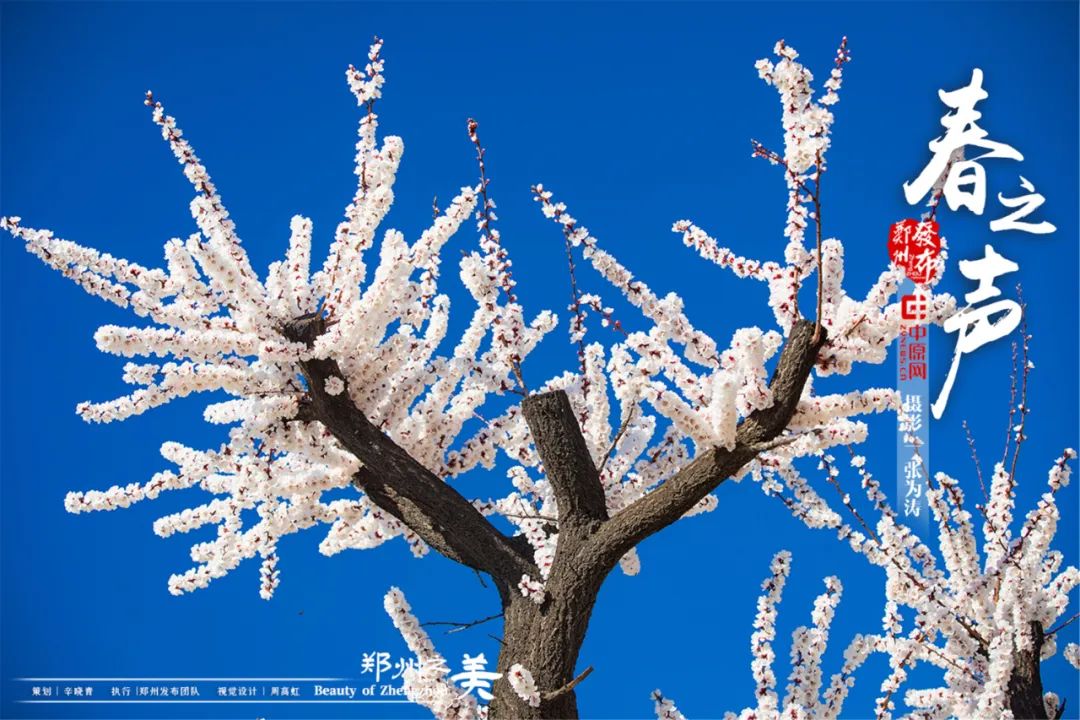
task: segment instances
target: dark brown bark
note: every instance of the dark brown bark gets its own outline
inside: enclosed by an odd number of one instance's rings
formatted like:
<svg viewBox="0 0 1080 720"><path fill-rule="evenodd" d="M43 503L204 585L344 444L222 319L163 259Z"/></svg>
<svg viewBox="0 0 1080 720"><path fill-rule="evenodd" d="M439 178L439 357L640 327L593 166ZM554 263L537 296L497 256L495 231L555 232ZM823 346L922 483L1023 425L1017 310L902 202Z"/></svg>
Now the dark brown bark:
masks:
<svg viewBox="0 0 1080 720"><path fill-rule="evenodd" d="M608 520L604 491L575 414L565 392L557 391L526 397L522 403L522 412L531 431L537 451L542 461L544 474L552 486L559 511L560 531L592 521Z"/></svg>
<svg viewBox="0 0 1080 720"><path fill-rule="evenodd" d="M1040 668L1041 661L1040 656L1044 639L1043 626L1037 622L1031 622L1030 627L1033 638L1032 648L1023 652L1014 652L1014 668L1008 686L1008 695L1013 717L1017 720L1048 720L1044 702Z"/></svg>
<svg viewBox="0 0 1080 720"><path fill-rule="evenodd" d="M494 685L495 698L489 708L489 718L515 718L526 719L578 717L576 694L572 689L548 700L557 690L566 686L575 678L577 661L597 595L604 578L596 575L588 576L577 573L571 562L556 562L546 584L546 598L541 606L519 595L510 597L504 608L505 613L503 643L499 656L498 671L506 675L514 663L520 663L531 672L543 698L539 707L531 707L520 699L504 679Z"/></svg>

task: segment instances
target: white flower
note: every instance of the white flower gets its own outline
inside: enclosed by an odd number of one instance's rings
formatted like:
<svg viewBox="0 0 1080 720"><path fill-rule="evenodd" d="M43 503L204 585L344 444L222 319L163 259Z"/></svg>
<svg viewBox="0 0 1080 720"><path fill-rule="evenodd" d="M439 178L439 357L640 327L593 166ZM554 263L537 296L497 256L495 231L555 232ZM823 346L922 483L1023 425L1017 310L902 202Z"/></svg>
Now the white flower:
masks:
<svg viewBox="0 0 1080 720"><path fill-rule="evenodd" d="M654 701L657 720L687 720L671 700L664 697L658 688L651 693L651 697Z"/></svg>
<svg viewBox="0 0 1080 720"><path fill-rule="evenodd" d="M1066 659L1075 669L1080 670L1080 646L1076 643L1070 643L1066 645L1064 652L1064 656Z"/></svg>
<svg viewBox="0 0 1080 720"><path fill-rule="evenodd" d="M546 598L543 582L531 579L528 574L524 574L518 584L518 588L523 597L528 598L538 605L543 603Z"/></svg>
<svg viewBox="0 0 1080 720"><path fill-rule="evenodd" d="M507 675L507 679L517 695L531 707L539 707L541 698L534 681L532 674L519 663L515 663L511 667Z"/></svg>
<svg viewBox="0 0 1080 720"><path fill-rule="evenodd" d="M334 396L341 394L345 388L344 381L340 378L335 376L329 378L326 380L324 389L327 394Z"/></svg>

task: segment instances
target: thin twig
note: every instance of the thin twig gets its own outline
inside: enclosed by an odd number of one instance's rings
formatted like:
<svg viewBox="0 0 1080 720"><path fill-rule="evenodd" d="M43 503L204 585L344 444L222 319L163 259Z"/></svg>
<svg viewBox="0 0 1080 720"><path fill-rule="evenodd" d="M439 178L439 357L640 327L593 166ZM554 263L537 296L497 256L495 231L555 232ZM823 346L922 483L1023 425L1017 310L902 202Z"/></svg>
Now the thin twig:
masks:
<svg viewBox="0 0 1080 720"><path fill-rule="evenodd" d="M962 424L966 434L972 457L976 468L977 476L985 501L989 504L989 496L984 481L980 462L977 454L975 441L972 433L966 420L963 420Z"/></svg>
<svg viewBox="0 0 1080 720"><path fill-rule="evenodd" d="M819 459L825 471L826 479L836 490L840 497L842 504L844 505L867 534L875 542L880 545L881 541L876 533L869 525L851 502L849 494L844 491L837 478L839 470L834 476L832 463L823 456Z"/></svg>
<svg viewBox="0 0 1080 720"><path fill-rule="evenodd" d="M528 514L500 513L503 517L520 519L539 520L555 524L559 522L557 518L552 517L539 514L532 515Z"/></svg>
<svg viewBox="0 0 1080 720"><path fill-rule="evenodd" d="M564 239L571 293L571 303L569 308L573 313L572 335L576 335L576 339L579 363L583 379L583 395L587 396L586 363L584 336L584 312L581 306L581 295L577 283L573 253L573 247L569 235L564 232Z"/></svg>
<svg viewBox="0 0 1080 720"><path fill-rule="evenodd" d="M1008 421L1005 444L1001 462L1002 466L1006 463L1008 456L1014 424L1013 422L1015 415L1018 374L1018 347L1015 341L1012 344L1012 363L1013 367L1011 377Z"/></svg>
<svg viewBox="0 0 1080 720"><path fill-rule="evenodd" d="M589 666L581 673L567 684L561 687L556 690L544 693L542 697L543 701L551 701L571 691L587 677L594 670L593 666Z"/></svg>
<svg viewBox="0 0 1080 720"><path fill-rule="evenodd" d="M748 449L758 454L780 447L788 445L809 434L818 434L823 428L812 428L814 429L782 436L770 441L761 442L750 446Z"/></svg>
<svg viewBox="0 0 1080 720"><path fill-rule="evenodd" d="M938 181L941 185L935 193L932 193L931 198L928 204L930 208L929 221L934 221L936 217L936 213L943 195L946 181L954 163L963 160L963 148L958 148L949 159L941 175L939 176Z"/></svg>
<svg viewBox="0 0 1080 720"><path fill-rule="evenodd" d="M1021 286L1018 284L1016 288L1021 312L1021 321L1020 330L1022 337L1021 341L1022 353L1021 359L1022 365L1020 403L1017 408L1019 415L1018 427L1010 470L1011 484L1015 484L1015 475L1021 446L1026 438L1024 431L1026 424L1026 418L1028 414L1027 397L1028 380L1031 367L1029 360L1029 341L1030 337L1027 330L1026 313L1026 305L1023 301Z"/></svg>
<svg viewBox="0 0 1080 720"><path fill-rule="evenodd" d="M421 623L421 627L428 626L453 626L452 629L446 631L446 634L450 634L483 624L499 618L503 618L503 613L499 613L494 615L470 622L464 623L448 621L430 621Z"/></svg>
<svg viewBox="0 0 1080 720"><path fill-rule="evenodd" d="M847 339L853 331L859 327L867 318L867 317L864 313L856 322L849 327L846 331L842 333L840 337Z"/></svg>
<svg viewBox="0 0 1080 720"><path fill-rule="evenodd" d="M1067 626L1076 620L1080 617L1080 612L1078 612L1070 617L1070 618L1052 629L1043 634L1047 637L1053 635Z"/></svg>
<svg viewBox="0 0 1080 720"><path fill-rule="evenodd" d="M822 229L821 206L821 181L824 170L822 166L822 153L819 149L816 160L816 172L814 178L814 191L813 200L815 211L817 274L817 302L815 328L812 342L817 343L820 337L822 325L823 297L823 276L824 272L822 254Z"/></svg>
<svg viewBox="0 0 1080 720"><path fill-rule="evenodd" d="M614 452L619 442L625 433L632 419L637 406L632 406L626 417L622 423L615 437L607 451L598 469L598 474L602 474L608 461Z"/></svg>

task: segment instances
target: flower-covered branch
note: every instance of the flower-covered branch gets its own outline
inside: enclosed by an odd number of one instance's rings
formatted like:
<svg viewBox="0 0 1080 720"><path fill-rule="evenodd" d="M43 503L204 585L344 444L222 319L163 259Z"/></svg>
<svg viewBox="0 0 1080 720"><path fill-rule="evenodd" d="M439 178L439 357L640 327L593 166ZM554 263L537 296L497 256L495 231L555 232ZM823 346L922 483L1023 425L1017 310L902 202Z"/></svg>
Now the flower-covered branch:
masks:
<svg viewBox="0 0 1080 720"><path fill-rule="evenodd" d="M508 255L483 219L480 248L461 259L461 277L475 302L473 318L449 356L439 355L448 329L449 297L436 289L441 249L482 200L484 219L492 216L486 186L463 188L414 243L395 230L385 231L370 278L367 255L376 244L376 232L390 207L404 143L392 135L378 145L375 105L384 83L381 41L375 40L365 69L348 68L345 79L365 114L359 125L356 160L357 189L320 270L312 271L312 222L294 216L286 257L270 266L263 280L257 276L214 183L173 117L149 92L145 103L196 192L190 208L200 232L165 244L166 268L150 269L22 225L19 217L4 218L1 224L44 261L92 293L133 311L149 323L128 327L104 326L94 335L100 350L130 358L162 358L166 362L129 362L123 379L140 387L120 399L79 404L83 419L99 422L119 421L196 392L223 390L233 398L207 406L206 421L231 426L227 443L205 452L166 442L161 451L179 470L159 473L149 482L69 494L65 504L73 512L114 509L173 490L198 486L214 498L154 524L161 536L217 524L218 538L192 547L196 567L169 580L170 591L180 593L202 587L256 555L264 558L259 592L268 598L278 584L277 542L284 536L322 523L330 528L319 550L330 555L347 548L370 548L402 536L419 556L432 547L468 565L504 577L509 586L534 566L445 480L491 460L462 436L488 397L515 388L521 360L556 323L548 312L527 325L513 296L499 297L507 288ZM324 501L322 494L353 484L362 491L356 498ZM252 524L243 511L258 513Z"/></svg>
<svg viewBox="0 0 1080 720"><path fill-rule="evenodd" d="M1051 548L1059 516L1056 495L1069 482L1076 451L1067 448L1049 469L1046 491L1020 523L1014 504L1019 477L1014 462L995 464L979 533L958 481L942 472L934 474L926 495L933 519L937 551L902 524L860 455L851 454L851 463L868 501L881 517L872 528L841 485L835 458L826 452L819 453L819 466L841 497L840 507L835 510L792 469L775 470L775 480L766 483L766 491L779 497L796 517L812 528L835 530L839 539L886 573L886 635L861 637L860 657L874 651L889 655L892 672L882 685L875 716L880 720L891 718L896 706L893 698L917 663L933 665L944 673L941 687L906 691L904 699L914 718L981 717L1057 718L1061 700L1042 686L1040 665L1057 653L1056 633L1073 619L1061 620L1068 606L1070 593L1080 584L1080 572L1073 566L1063 567L1063 554ZM1027 416L1026 387L1032 365L1025 354L1030 339L1025 330L1019 401L1011 415ZM913 612L913 626L904 638L902 607ZM756 678L771 676L771 671L752 666ZM772 655L766 652L753 661L771 664ZM1023 422L1013 427L1012 436L1023 437ZM1076 651L1066 647L1065 656L1071 663ZM810 710L808 717L836 717ZM842 514L854 520L853 526L843 520Z"/></svg>
<svg viewBox="0 0 1080 720"><path fill-rule="evenodd" d="M635 546L673 523L716 508L715 490L724 480L751 477L811 528L828 528L887 574L884 632L855 638L838 673L825 684L820 665L842 586L830 577L807 625L792 636L792 675L781 699L772 667L776 609L788 571L787 555L776 556L751 637L757 705L739 717L837 717L856 670L871 652L887 652L892 666L877 707L883 719L912 665L928 662L945 672L944 687L905 696L926 718L1019 712L1018 697L1053 712L1037 687L1039 659L1055 653L1055 627L1080 574L1048 548L1058 519L1054 493L1069 480L1068 450L1051 471L1050 488L1013 538L1011 533L1017 457L1028 409L1021 389L1020 421L1009 424L1014 456L994 469L983 525L985 564L975 551L975 529L956 481L940 474L930 494L944 569L927 545L902 524L858 455L851 461L880 520L873 526L842 489L832 448L864 442L869 431L859 416L898 409L895 390L866 388L825 391L829 376L849 374L859 363L882 363L900 330L899 267L886 267L864 297L847 293L843 244L823 235L821 183L848 45L842 41L822 98L815 101L811 73L783 41L757 71L781 95L783 152L755 143L755 154L784 167L788 194L783 259L747 259L687 219L673 224L680 241L726 273L758 282L776 328L733 327L717 338L697 327L679 294L659 294L631 272L541 184L532 189L539 208L561 228L571 275L571 335L578 367L527 388L522 364L557 322L547 311L527 321L497 220L487 157L475 120L466 126L481 171L478 185L463 187L415 241L384 225L405 146L398 136L379 140L376 107L385 84L382 42L375 40L363 70L349 66L345 79L363 112L356 145L356 188L321 266L314 265L312 222L296 215L284 258L257 274L213 181L173 117L148 93L152 117L196 192L190 207L198 232L165 244L165 267L147 268L4 218L0 223L33 254L92 294L133 311L140 321L129 327L105 325L94 335L100 350L127 358L122 379L136 388L121 398L77 406L87 422L120 421L194 393L223 391L229 398L205 407L206 422L230 426L225 443L203 451L168 441L161 454L177 467L143 482L67 495L70 512L117 509L174 490L199 488L210 498L153 524L160 537L216 525L216 536L191 548L194 567L168 581L175 595L200 588L258 556L259 594L268 600L280 583L280 538L319 525L328 526L319 548L325 556L403 538L417 557L431 549L493 578L502 604L503 634L491 717L538 718L577 717L575 689L591 671L577 672L577 660L601 585L615 565L631 576L642 570ZM405 674L409 696L445 718L482 717L486 711L454 690L439 656L398 590L386 595L386 609L422 667ZM449 339L451 301L439 283L443 249L471 215L477 221L478 243L458 264L470 305L461 335ZM468 472L492 471L501 453L510 487L493 497L465 497L450 482ZM589 265L641 315L627 326L599 294L581 291ZM842 499L835 509L792 463L815 457ZM620 332L610 344L585 340L588 310ZM816 273L818 310L812 321L799 312L799 288ZM956 310L951 296L932 294L926 323L940 323ZM654 694L659 717L682 718L672 701ZM914 627L904 635L902 607L915 609ZM817 228L812 249L804 238L810 219Z"/></svg>

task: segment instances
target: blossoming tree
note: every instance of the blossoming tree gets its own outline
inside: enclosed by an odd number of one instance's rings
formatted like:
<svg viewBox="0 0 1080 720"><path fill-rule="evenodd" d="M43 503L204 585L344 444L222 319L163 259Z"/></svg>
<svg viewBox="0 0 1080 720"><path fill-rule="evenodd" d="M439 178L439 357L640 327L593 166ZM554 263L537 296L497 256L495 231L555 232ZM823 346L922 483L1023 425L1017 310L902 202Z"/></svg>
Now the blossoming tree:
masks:
<svg viewBox="0 0 1080 720"><path fill-rule="evenodd" d="M1069 482L1076 451L1067 448L1048 470L1047 489L1013 536L1018 459L1025 434L1028 336L1025 329L1019 400L1009 418L1011 438L986 490L972 440L973 457L986 503L977 507L983 516L980 559L974 523L957 480L938 472L927 494L943 568L928 545L902 523L867 467L865 458L851 451L849 463L880 520L872 528L841 487L835 456L819 452L819 468L840 496L838 503L829 503L801 478L767 490L810 528L835 530L840 540L886 572L886 598L881 633L856 635L845 648L843 665L825 686L821 664L842 590L838 577L825 578L826 591L815 600L811 627L797 627L792 636L791 671L782 702L776 691L773 646L777 609L790 570L791 554L784 550L775 556L759 602L750 644L757 705L725 718L744 720L767 718L838 718L859 667L874 653L887 654L891 670L882 683L874 711L875 720L891 719L896 706L893 698L915 665L926 664L942 671L942 686L908 689L903 696L912 718L1063 718L1065 700L1042 686L1041 663L1057 654L1057 634L1077 618L1062 620L1069 594L1080 582L1080 570L1073 566L1062 568L1063 553L1049 549L1060 517L1055 495ZM683 718L672 700L655 691L656 713L661 720ZM1080 645L1069 643L1064 652L1067 662L1080 670ZM904 634L904 609L913 617L912 628Z"/></svg>
<svg viewBox="0 0 1080 720"><path fill-rule="evenodd" d="M871 650L890 653L895 667L883 690L891 694L912 662L945 662L946 687L910 697L925 717L943 717L960 707L991 713L1017 711L1048 644L1043 634L1023 634L1024 623L1048 624L1060 615L1078 573L1047 550L1056 513L1051 494L1009 546L1012 472L996 471L988 520L988 566L980 570L956 483L942 477L931 504L941 527L947 572L936 570L931 552L899 523L868 474L862 480L883 515L876 532L849 528L796 471L792 461L812 455L831 468L830 448L860 444L868 434L858 415L898 409L895 391L873 388L840 394L815 394L813 378L850 373L858 363L881 363L899 331L899 307L893 300L902 272L889 266L862 300L845 292L843 245L822 235L820 187L847 50L843 42L820 101L814 98L811 74L783 41L757 71L781 95L784 151L754 145L754 154L781 166L789 190L783 259L763 261L738 257L689 220L673 225L683 242L720 269L765 285L776 328L736 328L729 339L713 338L692 325L677 294L659 295L636 278L540 184L533 189L539 207L563 232L574 286L569 325L580 367L530 389L523 367L529 354L557 322L549 311L529 317L517 299L509 256L500 236L476 122L467 127L480 164L480 184L464 188L413 242L392 228L375 237L393 201L394 180L404 149L400 137L377 138L376 104L384 83L380 41L373 43L365 69L348 68L347 81L363 112L356 149L357 188L321 266L312 266L312 222L295 216L285 257L260 276L252 266L215 185L175 121L149 92L145 102L196 193L190 207L199 232L165 243L165 268L146 268L4 218L1 224L40 259L98 297L129 309L146 321L131 327L103 326L95 336L99 349L129 358L123 378L137 388L119 400L79 405L78 414L93 423L123 420L192 393L224 390L232 399L207 406L205 421L230 426L226 443L204 451L168 441L161 454L176 467L145 482L67 495L70 512L110 510L196 486L213 498L154 524L162 537L216 525L217 538L191 547L195 567L169 578L174 595L201 589L249 559L261 559L259 594L269 600L279 582L277 543L285 535L323 526L322 554L373 548L400 537L418 557L432 549L491 578L501 600L504 628L493 701L485 710L448 681L446 665L396 587L386 594L385 607L421 664L404 675L409 696L441 717L575 717L579 653L600 587L610 572L638 573L635 545L683 518L715 508L714 490L727 479L753 478L812 527L828 527L889 573L886 633L859 639L821 702L820 656L841 588L834 578L815 607L813 628L800 630L797 681L782 704L773 690L771 622L789 564L778 554L760 606L753 643L759 702L742 717L836 717L855 668ZM448 341L450 301L439 289L442 247L473 215L480 243L460 261L460 275L474 302L461 337ZM574 257L581 256L641 314L625 327L597 294L579 292ZM464 473L491 472L499 454L511 462L506 496L468 499L452 483ZM622 331L611 344L584 341L588 314ZM904 602L920 611L913 634L901 638L895 607ZM956 309L952 297L936 294L926 321L939 324ZM816 283L816 308L800 308L799 288ZM672 702L656 695L660 717L680 717ZM352 486L355 497L326 501L323 493ZM1064 456L1050 484L1068 479ZM940 592L937 605L921 599L927 588ZM494 396L515 394L521 402L493 403ZM259 518L245 526L245 509Z"/></svg>

